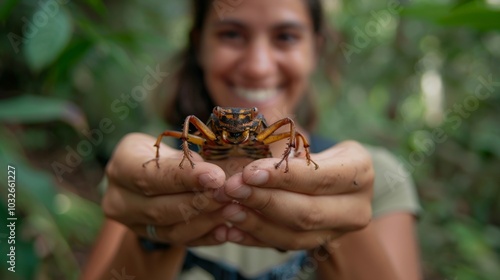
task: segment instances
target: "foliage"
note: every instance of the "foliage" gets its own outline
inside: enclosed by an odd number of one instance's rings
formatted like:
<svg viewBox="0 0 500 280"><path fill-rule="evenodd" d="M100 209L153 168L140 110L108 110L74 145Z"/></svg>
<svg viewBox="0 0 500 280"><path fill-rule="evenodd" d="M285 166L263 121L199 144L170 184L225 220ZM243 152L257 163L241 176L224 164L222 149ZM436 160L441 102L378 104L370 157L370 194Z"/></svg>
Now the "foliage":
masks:
<svg viewBox="0 0 500 280"><path fill-rule="evenodd" d="M419 220L419 233L426 279L496 279L500 277L500 234L499 203L500 129L497 123L500 109L500 34L499 7L492 1L443 0L439 1L345 1L325 0L330 40L314 83L321 115L318 132L337 139L353 139L386 147L398 154L402 162L416 180L423 210ZM163 62L183 46L189 21L185 1L132 0L124 1L55 1L6 0L0 4L0 118L0 166L15 165L17 174L16 211L17 218L16 274L8 273L2 244L0 278L76 278L103 218L98 203L103 167L120 138L128 132L141 131L156 134L164 124L156 117L144 79L149 75L157 80L170 78ZM6 171L0 173L1 185L0 219L6 221ZM0 242L6 241L2 228ZM386 179L398 180L398 175Z"/></svg>

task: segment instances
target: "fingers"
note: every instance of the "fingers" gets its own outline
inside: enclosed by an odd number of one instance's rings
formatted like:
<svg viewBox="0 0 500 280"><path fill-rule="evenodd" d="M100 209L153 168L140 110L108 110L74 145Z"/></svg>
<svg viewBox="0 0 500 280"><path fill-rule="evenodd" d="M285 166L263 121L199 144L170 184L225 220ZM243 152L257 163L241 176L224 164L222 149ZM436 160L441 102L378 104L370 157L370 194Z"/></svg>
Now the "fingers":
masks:
<svg viewBox="0 0 500 280"><path fill-rule="evenodd" d="M222 215L231 222L235 228L241 230L244 234L233 229L228 229L228 235L231 234L242 237L234 243L251 246L265 246L285 250L302 250L315 248L341 236L342 232L328 230L308 231L299 231L288 228L272 221L268 220L256 212L237 204L233 204L224 208Z"/></svg>
<svg viewBox="0 0 500 280"><path fill-rule="evenodd" d="M361 145L352 141L348 141L339 144L327 150L322 153L313 155L314 160L318 163L319 167L316 171L312 165L308 166L305 159L301 158L295 158L289 159L289 172L285 173L282 168L275 169L276 159L268 158L255 161L244 168L243 173L243 180L246 184L266 188L277 188L294 192L316 195L338 194L358 191L364 188L371 188L374 177L374 173L370 156Z"/></svg>
<svg viewBox="0 0 500 280"><path fill-rule="evenodd" d="M160 150L159 169L153 161L143 167L143 163L155 157L156 149L154 146L155 140L153 137L143 134L134 133L126 136L120 143L115 151L111 160L106 169L107 175L110 181L120 185L132 191L144 194L151 196L161 194L169 194L178 193L196 190L201 190L205 188L218 188L223 185L225 178L225 174L223 170L214 164L203 162L200 156L195 153L191 153L192 158L195 163L194 169L185 160L182 170L179 166L183 156L183 152L173 149L166 145L160 143Z"/></svg>
<svg viewBox="0 0 500 280"><path fill-rule="evenodd" d="M163 226L168 226L176 223L183 222L189 224L191 220L203 213L212 212L222 207L223 205L214 200L212 190L204 192L195 192L148 197L138 194L111 184L110 184L107 191L104 196L102 206L104 211L107 216L122 223L127 224L145 223Z"/></svg>
<svg viewBox="0 0 500 280"><path fill-rule="evenodd" d="M163 241L175 244L186 244L190 242L196 242L201 245L221 244L210 232L224 222L220 214L213 215L223 206L214 200L214 194L223 184L225 180L225 174L223 170L215 165L203 162L200 156L194 153L190 155L196 164L195 169L185 162L183 170L178 167L185 154L160 143L160 151L159 168L153 163L147 164L143 168L143 164L156 156L156 150L153 145L157 140L147 135L135 133L126 136L117 147L106 169L108 180L108 187L102 203L105 214L109 217L128 226L138 234L147 237L146 228L148 224L154 225L158 236Z"/></svg>
<svg viewBox="0 0 500 280"><path fill-rule="evenodd" d="M191 242L205 245L214 244L212 245L223 243L216 239L213 233L214 229L218 227L222 227L225 222L221 215L220 210L212 213L207 213L193 218L189 224L182 222L167 226L163 226L155 225L155 231L158 241L164 242L177 245L185 245ZM139 235L147 238L151 238L147 232L147 224L142 223L135 225L129 227Z"/></svg>
<svg viewBox="0 0 500 280"><path fill-rule="evenodd" d="M244 205L257 211L267 218L286 226L296 230L312 230L329 229L333 228L341 230L352 230L364 227L370 221L371 215L370 194L365 192L324 196L313 196L277 189L271 189L255 187L244 184L241 175L234 176L229 179L224 187L224 191L226 195Z"/></svg>
<svg viewBox="0 0 500 280"><path fill-rule="evenodd" d="M219 225L221 226L218 226L213 230L201 237L197 239L191 241L186 244L186 246L191 247L204 246L208 246L219 245L227 241L227 227L223 225Z"/></svg>

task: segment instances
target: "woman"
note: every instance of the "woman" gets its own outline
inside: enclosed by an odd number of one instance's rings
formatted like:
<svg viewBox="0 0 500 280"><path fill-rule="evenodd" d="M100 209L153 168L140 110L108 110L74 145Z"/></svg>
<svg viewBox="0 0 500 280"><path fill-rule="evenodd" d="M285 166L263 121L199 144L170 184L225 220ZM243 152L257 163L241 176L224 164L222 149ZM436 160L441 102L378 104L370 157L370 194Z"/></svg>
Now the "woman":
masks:
<svg viewBox="0 0 500 280"><path fill-rule="evenodd" d="M185 163L183 170L178 167L183 153L161 143L159 169L154 164L142 165L153 157L155 137L141 134L130 134L121 141L107 167L108 187L103 200L103 209L108 217L83 276L84 279L110 279L118 275L140 279L208 279L208 272L216 279L240 279L244 277L260 277L264 279L373 279L374 275L379 279L420 279L418 252L414 230L414 214L419 210L411 181L401 181L390 188L382 175L387 171L401 167L385 150L363 146L353 140L329 146L308 133L315 118L309 101L308 86L320 53L323 27L320 2L313 0L254 0L246 1L194 1L194 21L189 44L176 79L178 83L167 111L167 121L180 125L186 115L194 114L203 120L207 119L213 106L257 107L270 124L290 114L298 114L298 129L311 142L312 158L320 167L316 170L302 158L289 158L289 173L273 166L280 158L268 158L252 161L245 159L205 162L198 154L193 154L194 168ZM271 144L271 154L279 157L287 147L287 140Z"/></svg>

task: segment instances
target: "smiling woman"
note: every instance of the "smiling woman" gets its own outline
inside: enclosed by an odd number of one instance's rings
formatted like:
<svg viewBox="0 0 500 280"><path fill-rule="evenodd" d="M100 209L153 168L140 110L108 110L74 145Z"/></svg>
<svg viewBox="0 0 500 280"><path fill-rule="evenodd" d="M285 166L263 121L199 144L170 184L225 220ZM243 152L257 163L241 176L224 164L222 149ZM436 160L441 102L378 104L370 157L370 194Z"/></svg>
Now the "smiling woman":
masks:
<svg viewBox="0 0 500 280"><path fill-rule="evenodd" d="M213 12L209 14L206 20L206 26L200 34L200 49L199 62L205 74L204 81L215 103L224 106L248 107L256 105L266 115L272 108L288 106L290 110L294 110L308 85L315 61L314 56L315 42L309 15L304 9L304 4L299 1L288 1L287 5L274 1L270 3L242 3L237 10L230 14L221 22Z"/></svg>
<svg viewBox="0 0 500 280"><path fill-rule="evenodd" d="M299 122L310 130L315 122L316 116L308 90L309 79L314 68L323 37L322 13L319 1L284 1L288 3L245 3L250 1L240 1L236 8L225 12L222 21L217 9L212 8L211 1L200 1L193 6L193 26L190 33L188 46L179 58L181 66L174 80L177 84L169 89L174 91L165 111L165 118L169 123L180 124L185 116L195 114L202 119L208 119L211 110L215 105L239 107L259 107L262 113L267 110L269 114L264 113L270 123L284 116L286 112L280 112L280 116L276 116L276 108L282 108L284 103L286 110L299 113ZM302 105L299 111L295 111L298 102ZM302 2L307 2L306 11ZM288 98L293 98L293 102L288 102Z"/></svg>
<svg viewBox="0 0 500 280"><path fill-rule="evenodd" d="M155 154L154 137L142 134L130 134L121 141L107 167L108 187L103 200L103 208L109 218L98 241L83 278L88 279L109 279L113 270L125 267L128 274L143 279L373 279L373 274L382 279L416 279L420 278L417 246L413 230L418 205L410 178L394 182L385 181L382 175L391 170L399 170L399 163L383 149L364 146L352 140L336 144L311 135L314 112L309 96L309 88L323 39L320 0L253 0L238 2L238 6L221 17L210 1L193 1L194 23L187 48L181 57L181 65L166 108L166 120L172 124L181 124L188 114L206 120L214 106L245 108L257 107L270 124L284 118L281 114L292 115L300 111L308 112L296 125L303 143L311 142L311 158L320 168L305 164L308 153L289 159L290 171L275 168L279 158L244 159L246 164L239 164L241 159L235 157L207 162L199 155L177 150L160 143L161 135L156 144L163 154L157 160L159 168L153 165L141 166ZM274 156L294 148L293 134L279 130L277 135L290 141L279 141L269 146ZM217 135L228 138L240 136L224 130L205 141L194 139L202 145L223 142ZM194 167L179 169L179 163L187 154ZM186 142L190 139L183 133L166 133ZM216 109L212 116L223 118L221 109Z"/></svg>

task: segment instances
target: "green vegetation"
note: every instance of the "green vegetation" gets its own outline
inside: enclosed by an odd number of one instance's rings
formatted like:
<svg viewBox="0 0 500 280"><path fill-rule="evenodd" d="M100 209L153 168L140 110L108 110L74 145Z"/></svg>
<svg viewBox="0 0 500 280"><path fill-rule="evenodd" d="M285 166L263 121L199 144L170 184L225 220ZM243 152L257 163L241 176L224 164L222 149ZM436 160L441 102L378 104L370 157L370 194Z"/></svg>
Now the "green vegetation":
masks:
<svg viewBox="0 0 500 280"><path fill-rule="evenodd" d="M436 0L405 1L385 0L368 1L326 0L330 37L314 85L322 118L317 129L319 133L339 140L352 139L387 147L397 154L416 181L423 208L418 225L426 279L500 279L500 125L500 5L498 1ZM0 220L7 221L7 165L13 165L16 171L16 274L8 271L8 233L5 228L0 230L0 279L75 279L102 221L102 214L98 205L104 166L117 142L126 132L141 131L157 135L165 126L156 115L149 90L158 84L144 84L144 79L169 82L169 66L163 63L184 45L188 24L186 1L133 0L121 1L86 0L82 1L54 0L39 1L5 0L0 3L0 164ZM388 181L397 180L406 175L396 172L384 175Z"/></svg>

